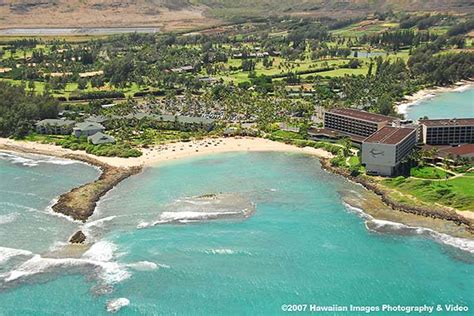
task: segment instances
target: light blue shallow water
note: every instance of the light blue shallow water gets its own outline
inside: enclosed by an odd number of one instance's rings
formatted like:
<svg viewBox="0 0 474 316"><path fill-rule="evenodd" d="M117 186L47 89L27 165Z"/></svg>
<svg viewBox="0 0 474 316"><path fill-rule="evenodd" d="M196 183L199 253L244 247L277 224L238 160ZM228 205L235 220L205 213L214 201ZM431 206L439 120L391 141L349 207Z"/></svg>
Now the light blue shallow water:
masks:
<svg viewBox="0 0 474 316"><path fill-rule="evenodd" d="M141 174L128 179L106 195L88 224L81 227L92 237L94 244L85 254L67 259L45 259L28 255L10 257L0 273L4 273L0 286L0 314L76 314L91 315L106 314L107 301L122 298L130 302L118 312L123 315L156 314L203 315L280 314L280 305L292 303L379 305L384 304L462 304L474 309L474 257L472 253L444 244L438 239L428 238L420 232L410 234L400 225L392 224L396 233L384 234L368 230L362 218L342 202L340 193L362 194L361 188L322 170L317 159L299 154L273 153L233 153L182 161L148 169ZM244 205L246 200L256 204L255 213L248 218L220 219L182 224L150 224L164 218L163 211L182 219L195 214L197 209L210 207L207 202L191 197L210 193L226 193ZM64 166L43 164L31 167L0 160L1 177L7 172L18 181L8 189L24 194L31 173L46 174L53 168L55 173L52 180L62 183L64 190L95 175L95 170L78 164ZM40 228L71 229L80 225L46 213L39 213L44 220L29 222L28 215L15 229ZM44 251L55 241L48 239L37 241L24 239L22 244L3 238L1 246L32 251L46 257ZM31 192L47 200L57 195L58 187L53 185L28 187ZM9 225L1 225L2 232L12 233L13 220ZM31 203L40 209L47 204ZM26 275L24 271L36 271L34 275ZM9 195L1 195L1 201L8 199ZM472 242L466 246L473 252ZM58 234L56 240L65 241Z"/></svg>
<svg viewBox="0 0 474 316"><path fill-rule="evenodd" d="M437 94L433 97L414 104L407 109L406 117L413 120L417 120L422 117L426 116L431 119L444 118L470 118L474 117L474 89L471 85L471 88L461 91L456 91Z"/></svg>

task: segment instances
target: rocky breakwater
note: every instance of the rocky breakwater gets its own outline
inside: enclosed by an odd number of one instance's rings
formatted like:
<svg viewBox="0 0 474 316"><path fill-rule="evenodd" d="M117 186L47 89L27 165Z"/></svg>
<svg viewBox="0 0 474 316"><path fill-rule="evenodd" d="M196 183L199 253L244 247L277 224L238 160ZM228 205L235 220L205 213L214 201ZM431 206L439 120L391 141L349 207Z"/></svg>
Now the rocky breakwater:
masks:
<svg viewBox="0 0 474 316"><path fill-rule="evenodd" d="M388 206L394 210L432 218L450 221L464 227L467 232L474 235L474 223L473 221L458 214L453 210L445 207L435 206L416 205L403 203L396 200L391 197L390 192L391 190L364 175L352 176L348 170L332 166L329 159L321 159L321 167L326 170L343 176L352 181L360 184L369 190L380 196L382 201Z"/></svg>
<svg viewBox="0 0 474 316"><path fill-rule="evenodd" d="M142 166L130 167L115 167L87 156L70 154L63 156L65 158L79 160L95 166L101 169L102 173L98 179L92 182L83 185L61 195L56 203L52 207L53 211L72 217L73 219L85 222L93 213L97 203L101 197L126 178L138 173L142 170Z"/></svg>

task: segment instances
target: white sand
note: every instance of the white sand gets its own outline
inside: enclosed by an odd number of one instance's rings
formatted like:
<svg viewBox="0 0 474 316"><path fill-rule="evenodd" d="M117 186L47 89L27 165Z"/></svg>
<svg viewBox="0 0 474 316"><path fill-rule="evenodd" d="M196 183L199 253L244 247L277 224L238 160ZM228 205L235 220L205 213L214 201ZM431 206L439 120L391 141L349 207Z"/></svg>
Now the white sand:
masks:
<svg viewBox="0 0 474 316"><path fill-rule="evenodd" d="M466 90L474 86L474 82L470 81L461 81L452 86L446 87L440 87L432 88L421 90L412 95L406 96L404 101L400 102L401 103L396 104L395 108L397 113L406 115L408 108L422 101L435 97L437 94L445 92L461 92Z"/></svg>
<svg viewBox="0 0 474 316"><path fill-rule="evenodd" d="M333 158L332 154L322 149L317 149L309 147L302 148L282 143L260 138L254 138L246 137L244 138L211 138L197 141L172 143L165 145L157 146L147 149L142 149L143 153L142 157L130 158L102 157L88 154L83 151L74 151L49 144L42 144L33 142L19 141L4 138L0 138L0 151L3 144L4 145L20 147L26 151L32 150L51 155L60 157L67 154L82 154L88 156L117 167L144 166L155 166L167 161L171 161L184 158L213 154L231 152L289 152L309 154L317 157L328 158ZM458 214L467 218L474 219L474 212L468 211L457 211Z"/></svg>
<svg viewBox="0 0 474 316"><path fill-rule="evenodd" d="M74 151L49 144L42 144L34 142L18 141L4 138L0 138L0 147L3 145L20 147L26 151L39 151L42 153L60 157L66 154L80 154L88 156L108 164L119 167L142 166L150 166L159 164L166 161L170 161L178 159L204 155L229 152L264 152L268 151L277 152L292 152L310 154L318 157L331 158L332 154L322 149L317 149L309 147L302 148L261 138L254 138L246 137L244 138L210 138L196 141L172 143L164 145L156 146L146 149L142 149L143 154L141 157L133 158L102 157L88 154L83 151Z"/></svg>

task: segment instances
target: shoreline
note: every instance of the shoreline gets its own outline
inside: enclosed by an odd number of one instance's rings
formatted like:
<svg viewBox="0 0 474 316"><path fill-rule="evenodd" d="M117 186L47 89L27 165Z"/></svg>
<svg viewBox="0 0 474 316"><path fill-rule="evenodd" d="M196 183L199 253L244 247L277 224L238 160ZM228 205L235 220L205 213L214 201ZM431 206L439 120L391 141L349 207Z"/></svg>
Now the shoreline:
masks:
<svg viewBox="0 0 474 316"><path fill-rule="evenodd" d="M331 165L328 159L321 159L321 168L334 174L340 175L352 182L363 186L367 190L378 196L383 204L387 206L393 210L406 213L429 218L442 220L452 222L459 226L465 227L466 232L470 233L471 238L474 237L474 221L473 212L469 211L463 211L451 210L446 207L440 207L413 205L404 204L394 200L390 196L390 191L371 180L360 176L351 176L348 171Z"/></svg>
<svg viewBox="0 0 474 316"><path fill-rule="evenodd" d="M351 176L342 170L329 166L329 159L334 156L322 149L317 149L308 147L302 148L261 138L241 137L243 138L216 138L187 142L180 142L144 149L142 157L132 158L123 158L94 156L80 151L74 151L49 144L44 144L0 138L0 150L27 153L39 154L81 161L98 168L102 171L98 179L61 195L57 202L52 208L54 211L84 222L94 213L96 205L100 198L125 179L142 171L144 167L152 167L171 161L220 153L239 152L288 152L308 154L320 158L322 168L332 173L341 175L347 180L361 185L378 196L383 204L396 211L413 214L418 216L435 218L465 226L470 233L474 235L474 212L466 211L450 211L446 209L432 210L426 207L402 205L390 199L384 190L375 185ZM99 190L89 190L99 185Z"/></svg>
<svg viewBox="0 0 474 316"><path fill-rule="evenodd" d="M464 80L456 83L452 85L444 87L431 87L417 91L414 94L405 96L403 100L395 104L396 113L401 114L406 118L407 113L409 108L423 101L428 100L435 97L439 94L449 92L461 92L474 87L474 81L468 80Z"/></svg>
<svg viewBox="0 0 474 316"><path fill-rule="evenodd" d="M100 198L125 179L142 171L144 167L150 167L169 161L212 154L234 152L262 152L271 151L303 153L313 155L320 158L331 158L333 155L321 149L307 147L303 148L259 138L218 138L187 142L172 143L145 149L144 148L142 157L128 158L106 157L96 156L80 151L75 151L54 145L0 138L0 150L8 152L25 153L50 156L79 161L99 169L101 173L97 179L93 181L80 186L60 195L56 202L50 207L53 211L70 217L75 220L85 222L93 215ZM77 239L79 243L84 242L85 238L82 232L78 231L72 237L70 241L74 243Z"/></svg>
<svg viewBox="0 0 474 316"><path fill-rule="evenodd" d="M210 138L185 142L180 142L170 143L142 149L143 155L139 157L124 158L97 156L89 154L84 151L75 151L50 144L43 144L34 142L11 140L13 139L0 138L0 149L5 148L12 148L20 151L47 155L52 156L63 157L67 155L88 157L101 163L107 164L113 167L123 168L134 167L147 167L156 166L163 162L212 154L236 152L290 152L308 154L313 155L319 158L331 158L334 156L323 149L306 147L302 148L287 144L260 138L249 137L227 138L219 137L221 138Z"/></svg>
<svg viewBox="0 0 474 316"><path fill-rule="evenodd" d="M122 181L131 176L142 171L142 166L119 167L110 165L92 157L76 153L71 154L67 152L49 151L42 148L34 148L34 146L23 146L20 142L9 140L1 139L0 144L0 150L8 152L34 154L50 156L66 159L73 160L87 164L100 170L100 174L98 178L90 182L80 186L60 195L51 208L55 212L70 217L74 220L85 222L94 212L97 204L100 198Z"/></svg>

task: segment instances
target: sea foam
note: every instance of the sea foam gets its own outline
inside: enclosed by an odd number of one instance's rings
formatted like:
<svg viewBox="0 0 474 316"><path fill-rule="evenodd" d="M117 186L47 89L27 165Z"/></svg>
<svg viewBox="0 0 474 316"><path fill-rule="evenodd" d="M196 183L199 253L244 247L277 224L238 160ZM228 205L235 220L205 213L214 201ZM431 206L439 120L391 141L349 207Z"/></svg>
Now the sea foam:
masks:
<svg viewBox="0 0 474 316"><path fill-rule="evenodd" d="M40 163L44 163L60 165L68 165L72 164L77 163L76 161L47 156L41 155L19 155L11 153L0 152L0 159L7 160L15 164L20 164L24 166L30 167L34 167L39 165Z"/></svg>
<svg viewBox="0 0 474 316"><path fill-rule="evenodd" d="M5 224L11 223L11 222L15 221L19 214L15 212L16 213L11 213L3 215L0 215L0 225Z"/></svg>
<svg viewBox="0 0 474 316"><path fill-rule="evenodd" d="M114 313L119 311L122 307L127 306L131 303L130 302L127 298L116 298L118 299L111 300L107 302L107 311L110 312Z"/></svg>
<svg viewBox="0 0 474 316"><path fill-rule="evenodd" d="M14 257L23 256L32 256L33 254L32 252L25 250L10 248L4 247L0 247L0 264L6 263L9 260Z"/></svg>
<svg viewBox="0 0 474 316"><path fill-rule="evenodd" d="M192 211L170 212L164 212L160 214L159 219L151 223L141 221L137 226L138 229L163 224L185 224L205 221L221 219L230 218L246 218L250 216L254 210L244 209L240 211L228 211L216 212L218 211L210 212Z"/></svg>
<svg viewBox="0 0 474 316"><path fill-rule="evenodd" d="M6 261L15 256L27 256L31 257L7 273L3 274L3 279L6 283L41 274L58 272L62 271L67 272L72 272L76 269L88 268L97 275L98 278L107 284L112 284L120 282L132 276L127 270L125 265L112 261L116 247L113 243L106 241L100 241L94 245L79 258L45 258L38 254L34 254L25 250L5 248L0 248L0 262Z"/></svg>
<svg viewBox="0 0 474 316"><path fill-rule="evenodd" d="M366 220L366 226L368 230L379 232L385 232L389 231L415 235L422 235L430 238L439 243L451 246L470 253L474 253L474 240L466 239L467 238L454 237L428 228L408 225L402 223L385 220L376 219L359 208L350 205L344 202L345 207L350 211L357 214L360 217Z"/></svg>

